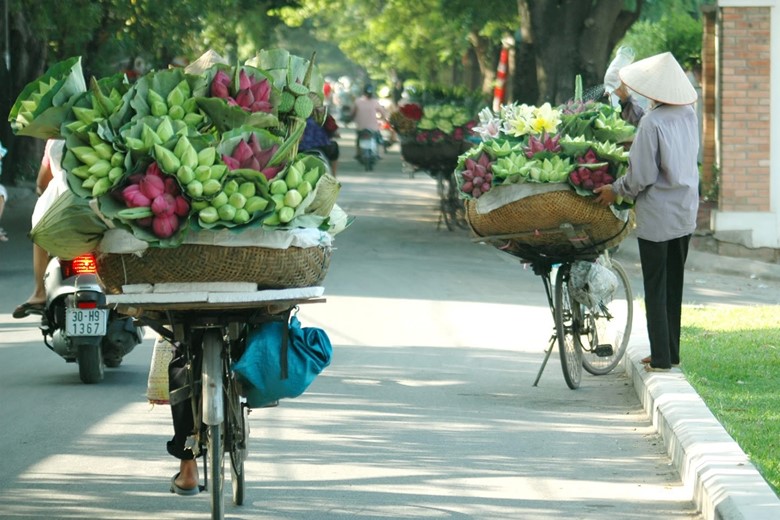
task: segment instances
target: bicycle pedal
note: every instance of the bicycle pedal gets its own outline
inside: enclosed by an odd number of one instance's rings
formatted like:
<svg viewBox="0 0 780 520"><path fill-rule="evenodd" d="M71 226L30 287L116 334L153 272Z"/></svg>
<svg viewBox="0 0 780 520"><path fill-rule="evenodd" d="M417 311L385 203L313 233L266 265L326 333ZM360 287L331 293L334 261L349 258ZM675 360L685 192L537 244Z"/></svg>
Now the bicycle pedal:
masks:
<svg viewBox="0 0 780 520"><path fill-rule="evenodd" d="M593 351L594 354L599 357L609 357L614 354L614 350L611 344L599 344Z"/></svg>

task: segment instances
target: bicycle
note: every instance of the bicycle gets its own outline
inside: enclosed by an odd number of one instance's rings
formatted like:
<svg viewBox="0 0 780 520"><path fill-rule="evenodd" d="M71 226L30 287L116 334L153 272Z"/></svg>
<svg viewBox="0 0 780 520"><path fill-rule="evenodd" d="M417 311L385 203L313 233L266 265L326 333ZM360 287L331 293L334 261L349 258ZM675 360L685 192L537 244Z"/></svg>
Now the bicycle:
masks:
<svg viewBox="0 0 780 520"><path fill-rule="evenodd" d="M171 393L171 403L188 398L192 404L195 429L188 445L196 455L203 453L204 486L209 491L212 520L224 520L224 505L225 455L228 455L231 475L232 503L237 506L243 505L245 497L245 477L244 466L248 453L249 426L248 417L250 410L238 381L231 368L244 351L248 332L251 327L272 320L289 321L292 312L299 304L324 302L320 286L302 289L265 291L253 293L220 293L216 299L195 292L196 300L181 294L170 294L169 301L161 301L158 294L152 298L136 294L107 296L108 304L117 306L118 310L127 314L135 314L137 320L183 348L187 363L187 385ZM295 297L284 297L293 293Z"/></svg>
<svg viewBox="0 0 780 520"><path fill-rule="evenodd" d="M437 193L439 197L439 218L437 224L437 231L443 222L450 232L457 227L463 229L467 228L465 213L465 207L462 200L458 195L453 170L434 170L429 173L436 179L437 185Z"/></svg>
<svg viewBox="0 0 780 520"><path fill-rule="evenodd" d="M627 274L619 262L611 258L609 250L600 250L597 244L589 242L583 228L564 223L560 228L521 233L473 238L474 242L485 242L530 264L535 274L541 277L554 323L554 329L541 366L533 385L537 386L554 347L558 346L564 380L570 389L577 389L580 385L583 368L592 375L605 375L612 371L624 356L630 338L633 316L633 294ZM578 301L570 284L571 269L575 261L593 262L600 258L605 267L613 273L618 281L612 301L592 308ZM545 251L522 242L532 236L536 238L563 233L570 243L557 249L548 247Z"/></svg>

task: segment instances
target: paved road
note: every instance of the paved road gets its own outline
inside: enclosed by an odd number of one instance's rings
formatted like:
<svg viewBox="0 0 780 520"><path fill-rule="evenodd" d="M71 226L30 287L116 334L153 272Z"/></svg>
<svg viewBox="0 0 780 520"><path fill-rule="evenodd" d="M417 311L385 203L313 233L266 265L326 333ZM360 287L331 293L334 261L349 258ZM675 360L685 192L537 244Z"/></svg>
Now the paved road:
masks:
<svg viewBox="0 0 780 520"><path fill-rule="evenodd" d="M389 151L375 172L363 173L352 158L351 132L345 131L339 175L343 185L341 205L358 219L338 238L326 284L327 303L302 307L299 315L304 325L324 327L335 346L333 363L303 396L274 409L253 410L246 506L228 509L228 518L299 519L393 518L550 519L688 519L700 517L623 370L598 378L584 374L581 389L572 392L565 386L557 360L552 357L538 387L532 387L553 325L540 280L515 261L472 242L465 231L436 230L436 189L428 175L403 173L397 149ZM12 240L0 245L0 410L4 443L0 503L3 518L208 518L208 497L184 498L168 493L168 481L178 464L165 453L164 444L171 432L168 407L149 407L144 398L151 339L140 346L98 386L81 385L75 366L66 364L42 345L34 318L13 321L10 310L31 291L30 250L24 236L32 201L15 200L2 221ZM756 288L746 291L743 280L703 272L690 278L687 299L706 303L770 301L778 296L771 281L754 280Z"/></svg>

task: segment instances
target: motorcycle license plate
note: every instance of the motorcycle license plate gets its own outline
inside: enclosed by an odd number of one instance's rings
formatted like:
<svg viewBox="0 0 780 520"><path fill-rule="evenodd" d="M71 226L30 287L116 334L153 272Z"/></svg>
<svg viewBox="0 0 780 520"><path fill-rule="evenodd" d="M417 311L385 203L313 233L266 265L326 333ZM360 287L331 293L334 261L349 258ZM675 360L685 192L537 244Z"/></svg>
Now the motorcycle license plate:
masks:
<svg viewBox="0 0 780 520"><path fill-rule="evenodd" d="M68 308L66 311L66 332L68 336L102 336L106 334L108 315L108 309L74 309Z"/></svg>
<svg viewBox="0 0 780 520"><path fill-rule="evenodd" d="M375 142L371 139L362 139L360 140L359 141L359 146L361 149L365 149L369 150L373 148Z"/></svg>

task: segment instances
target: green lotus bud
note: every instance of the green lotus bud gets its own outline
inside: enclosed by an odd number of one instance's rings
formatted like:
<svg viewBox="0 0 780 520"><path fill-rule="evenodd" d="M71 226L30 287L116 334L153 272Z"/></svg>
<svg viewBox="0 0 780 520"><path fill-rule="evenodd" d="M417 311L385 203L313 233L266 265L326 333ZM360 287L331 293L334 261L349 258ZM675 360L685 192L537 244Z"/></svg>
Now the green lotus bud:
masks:
<svg viewBox="0 0 780 520"><path fill-rule="evenodd" d="M231 195L238 190L239 184L235 179L231 179L231 180L227 182L223 189L225 193L229 196Z"/></svg>
<svg viewBox="0 0 780 520"><path fill-rule="evenodd" d="M260 196L254 196L248 198L246 203L244 209L251 214L257 211L261 211L265 210L268 205L268 201Z"/></svg>
<svg viewBox="0 0 780 520"><path fill-rule="evenodd" d="M186 97L178 85L167 95L166 101L169 107L169 114L170 110L174 106L180 106L185 102Z"/></svg>
<svg viewBox="0 0 780 520"><path fill-rule="evenodd" d="M263 224L269 226L277 226L281 223L280 221L278 212L274 212L268 216L263 220Z"/></svg>
<svg viewBox="0 0 780 520"><path fill-rule="evenodd" d="M286 175L284 179L288 188L291 189L295 188L300 184L302 180L302 176L299 169L290 167L288 170Z"/></svg>
<svg viewBox="0 0 780 520"><path fill-rule="evenodd" d="M93 148L97 145L104 143L104 142L97 133L93 131L90 131L86 133L90 144Z"/></svg>
<svg viewBox="0 0 780 520"><path fill-rule="evenodd" d="M101 159L89 167L88 172L93 176L100 178L108 176L108 172L112 169L109 161Z"/></svg>
<svg viewBox="0 0 780 520"><path fill-rule="evenodd" d="M74 106L72 110L77 119L81 122L86 125L91 125L99 116L98 112L93 109Z"/></svg>
<svg viewBox="0 0 780 520"><path fill-rule="evenodd" d="M210 201L202 200L193 200L190 202L190 206L193 211L198 211L198 212L212 205L208 202Z"/></svg>
<svg viewBox="0 0 780 520"><path fill-rule="evenodd" d="M312 187L316 186L318 180L319 180L320 174L319 169L313 168L306 172L303 176L303 180L309 182Z"/></svg>
<svg viewBox="0 0 780 520"><path fill-rule="evenodd" d="M206 166L197 166L194 170L195 178L203 183L207 180L211 179L211 171L210 167Z"/></svg>
<svg viewBox="0 0 780 520"><path fill-rule="evenodd" d="M173 120L181 120L185 117L186 113L183 107L179 105L175 105L168 108L168 113L169 117Z"/></svg>
<svg viewBox="0 0 780 520"><path fill-rule="evenodd" d="M158 117L164 116L168 114L168 110L167 105L163 102L159 102L151 104L151 114Z"/></svg>
<svg viewBox="0 0 780 520"><path fill-rule="evenodd" d="M176 172L181 165L179 158L170 150L158 144L154 144L154 156L162 170L166 173L172 174Z"/></svg>
<svg viewBox="0 0 780 520"><path fill-rule="evenodd" d="M186 166L181 166L176 172L176 176L179 181L182 185L187 185L197 178L196 177L192 169Z"/></svg>
<svg viewBox="0 0 780 520"><path fill-rule="evenodd" d="M121 152L115 152L112 156L110 160L112 167L120 167L124 165L125 158L125 154Z"/></svg>
<svg viewBox="0 0 780 520"><path fill-rule="evenodd" d="M270 185L270 190L271 194L285 194L288 190L287 185L285 181L281 179L275 179Z"/></svg>
<svg viewBox="0 0 780 520"><path fill-rule="evenodd" d="M228 195L223 191L221 191L212 198L211 203L212 207L218 208L223 205L228 203Z"/></svg>
<svg viewBox="0 0 780 520"><path fill-rule="evenodd" d="M228 170L226 165L222 164L215 164L210 167L210 174L211 178L220 180L224 177Z"/></svg>
<svg viewBox="0 0 780 520"><path fill-rule="evenodd" d="M229 204L238 209L243 208L246 203L247 198L238 191L236 191L230 195L228 200Z"/></svg>
<svg viewBox="0 0 780 520"><path fill-rule="evenodd" d="M211 206L207 206L198 212L198 216L201 221L207 224L211 224L217 222L220 218L216 207Z"/></svg>
<svg viewBox="0 0 780 520"><path fill-rule="evenodd" d="M280 222L283 223L289 223L294 217L294 209L290 207L285 206L280 209L278 213Z"/></svg>
<svg viewBox="0 0 780 520"><path fill-rule="evenodd" d="M108 177L105 177L98 179L92 188L92 197L99 197L107 193L112 186L112 184Z"/></svg>
<svg viewBox="0 0 780 520"><path fill-rule="evenodd" d="M122 167L112 167L108 173L108 177L111 182L112 186L124 175L125 171Z"/></svg>
<svg viewBox="0 0 780 520"><path fill-rule="evenodd" d="M82 184L82 188L91 190L94 186L99 178L94 176L90 176L84 180Z"/></svg>
<svg viewBox="0 0 780 520"><path fill-rule="evenodd" d="M103 142L94 146L93 148L100 158L105 160L110 161L113 155L114 151L112 146L107 143Z"/></svg>
<svg viewBox="0 0 780 520"><path fill-rule="evenodd" d="M67 128L70 132L78 134L83 133L87 126L87 125L80 121L76 120L69 123L65 124L65 128Z"/></svg>
<svg viewBox="0 0 780 520"><path fill-rule="evenodd" d="M307 181L303 181L302 183L298 185L297 190L301 195L304 199L312 190L312 185Z"/></svg>
<svg viewBox="0 0 780 520"><path fill-rule="evenodd" d="M91 176L88 171L89 167L88 165L81 165L76 167L69 170L70 173L81 179L86 179Z"/></svg>
<svg viewBox="0 0 780 520"><path fill-rule="evenodd" d="M198 162L199 165L208 166L212 166L216 159L216 150L214 147L208 146L197 152Z"/></svg>
<svg viewBox="0 0 780 520"><path fill-rule="evenodd" d="M130 149L134 151L139 151L143 152L148 150L148 147L145 146L144 142L140 139L129 136L124 138L126 146Z"/></svg>
<svg viewBox="0 0 780 520"><path fill-rule="evenodd" d="M171 119L167 117L163 117L161 122L157 128L156 132L162 142L166 142L174 136L174 131L173 127L171 123Z"/></svg>
<svg viewBox="0 0 780 520"><path fill-rule="evenodd" d="M252 182L245 182L240 184L238 190L244 197L249 198L254 196L256 192L256 185Z"/></svg>
<svg viewBox="0 0 780 520"><path fill-rule="evenodd" d="M211 196L215 194L220 191L222 187L221 183L217 180L213 179L209 179L202 183L202 191L204 196Z"/></svg>
<svg viewBox="0 0 780 520"><path fill-rule="evenodd" d="M88 146L80 146L69 149L76 157L81 162L90 166L99 160L100 158L93 148Z"/></svg>
<svg viewBox="0 0 780 520"><path fill-rule="evenodd" d="M246 209L242 208L237 210L233 219L233 222L237 224L244 224L250 221L250 216L249 212Z"/></svg>
<svg viewBox="0 0 780 520"><path fill-rule="evenodd" d="M280 208L280 207L284 206L284 194L272 194L270 198L274 201L276 208Z"/></svg>
<svg viewBox="0 0 780 520"><path fill-rule="evenodd" d="M203 194L203 184L196 180L194 180L186 185L186 191L188 195L195 198L200 198Z"/></svg>
<svg viewBox="0 0 780 520"><path fill-rule="evenodd" d="M202 114L192 112L190 113L186 113L182 119L185 124L192 127L196 127L203 122L205 118Z"/></svg>
<svg viewBox="0 0 780 520"><path fill-rule="evenodd" d="M196 150L191 146L186 149L180 158L182 164L194 168L198 167L198 155Z"/></svg>
<svg viewBox="0 0 780 520"><path fill-rule="evenodd" d="M147 101L149 105L156 103L165 103L165 99L157 92L153 89L149 88L147 92Z"/></svg>
<svg viewBox="0 0 780 520"><path fill-rule="evenodd" d="M185 110L188 114L196 112L198 108L197 101L196 99L192 97L188 97L182 105Z"/></svg>
<svg viewBox="0 0 780 520"><path fill-rule="evenodd" d="M217 209L220 219L226 221L232 221L235 216L236 212L236 208L229 203L224 205Z"/></svg>
<svg viewBox="0 0 780 520"><path fill-rule="evenodd" d="M141 139L143 142L146 149L150 148L156 144L162 144L163 141L158 135L148 124L144 123L142 126L141 135Z"/></svg>
<svg viewBox="0 0 780 520"><path fill-rule="evenodd" d="M181 158L186 150L192 147L192 145L189 140L186 136L181 136L178 140L173 150L173 152L177 157Z"/></svg>
<svg viewBox="0 0 780 520"><path fill-rule="evenodd" d="M292 208L296 208L301 202L303 198L299 192L295 189L291 189L285 194L284 201L285 206Z"/></svg>

